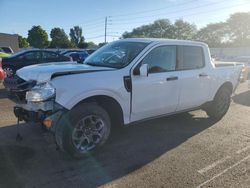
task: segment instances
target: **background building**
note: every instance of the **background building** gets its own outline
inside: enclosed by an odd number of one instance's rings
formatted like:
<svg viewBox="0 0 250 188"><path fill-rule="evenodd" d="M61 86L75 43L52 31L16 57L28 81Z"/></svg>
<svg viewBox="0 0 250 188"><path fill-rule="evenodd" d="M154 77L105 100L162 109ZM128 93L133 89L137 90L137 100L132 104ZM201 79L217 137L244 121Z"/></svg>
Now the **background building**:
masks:
<svg viewBox="0 0 250 188"><path fill-rule="evenodd" d="M11 47L15 53L16 52L19 50L18 41L18 35L16 34L12 34L0 33L0 47Z"/></svg>

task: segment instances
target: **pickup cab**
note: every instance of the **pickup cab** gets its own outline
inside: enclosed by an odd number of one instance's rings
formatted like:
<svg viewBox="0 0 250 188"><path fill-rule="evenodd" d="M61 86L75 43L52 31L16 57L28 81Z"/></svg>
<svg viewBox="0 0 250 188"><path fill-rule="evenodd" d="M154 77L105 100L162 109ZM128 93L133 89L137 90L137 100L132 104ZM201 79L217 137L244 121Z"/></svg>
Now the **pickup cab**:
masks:
<svg viewBox="0 0 250 188"><path fill-rule="evenodd" d="M8 89L10 98L16 102L14 113L18 119L28 122L41 122L54 133L56 142L60 148L75 157L81 157L97 149L105 143L110 135L111 127L122 125L128 125L135 122L197 109L205 110L208 116L217 120L221 119L229 109L232 94L238 85L242 66L233 64L229 66L215 66L211 59L209 49L206 44L200 42L160 39L123 39L108 44L99 49L88 57L83 64L65 63L54 63L28 66L18 70L15 77L5 79L4 85Z"/></svg>

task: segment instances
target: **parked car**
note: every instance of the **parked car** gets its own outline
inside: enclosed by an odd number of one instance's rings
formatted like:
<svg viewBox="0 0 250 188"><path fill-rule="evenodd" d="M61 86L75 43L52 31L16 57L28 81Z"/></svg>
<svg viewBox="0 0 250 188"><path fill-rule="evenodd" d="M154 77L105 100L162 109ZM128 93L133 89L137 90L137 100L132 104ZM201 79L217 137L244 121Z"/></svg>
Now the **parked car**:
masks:
<svg viewBox="0 0 250 188"><path fill-rule="evenodd" d="M234 56L234 61L238 62L249 63L250 63L250 56L236 56L235 58Z"/></svg>
<svg viewBox="0 0 250 188"><path fill-rule="evenodd" d="M128 124L152 118L198 109L204 109L209 117L218 120L224 116L229 108L232 94L238 85L242 66L235 65L215 67L211 60L208 46L204 43L188 41L152 39L124 39L107 44L86 59L84 64L68 64L61 66L54 63L27 67L19 70L16 77L5 79L4 85L10 91L9 98L17 103L13 113L21 120L41 122L54 133L56 141L60 148L75 157L80 158L102 146L108 139L111 127Z"/></svg>
<svg viewBox="0 0 250 188"><path fill-rule="evenodd" d="M75 61L79 63L83 63L84 61L89 55L87 52L88 51L83 51L81 52L73 52L67 53L64 55L71 57L73 61Z"/></svg>
<svg viewBox="0 0 250 188"><path fill-rule="evenodd" d="M13 54L14 53L11 47L0 47L0 52L3 52L9 54Z"/></svg>
<svg viewBox="0 0 250 188"><path fill-rule="evenodd" d="M10 54L3 52L0 51L0 58L9 57L10 55Z"/></svg>
<svg viewBox="0 0 250 188"><path fill-rule="evenodd" d="M88 53L90 55L97 50L95 49L86 49L86 50Z"/></svg>
<svg viewBox="0 0 250 188"><path fill-rule="evenodd" d="M242 82L246 81L247 79L248 81L248 76L250 72L250 56L238 56L234 58L234 61L243 63L244 65L242 72Z"/></svg>
<svg viewBox="0 0 250 188"><path fill-rule="evenodd" d="M244 82L249 79L250 69L250 67L248 63L243 63L243 67L241 75L241 82Z"/></svg>
<svg viewBox="0 0 250 188"><path fill-rule="evenodd" d="M39 64L43 63L54 62L71 61L71 58L48 50L29 50L21 52L20 52L13 55L9 57L3 58L2 59L2 66L7 75L7 77L13 76L16 72L19 69L26 66L30 65Z"/></svg>

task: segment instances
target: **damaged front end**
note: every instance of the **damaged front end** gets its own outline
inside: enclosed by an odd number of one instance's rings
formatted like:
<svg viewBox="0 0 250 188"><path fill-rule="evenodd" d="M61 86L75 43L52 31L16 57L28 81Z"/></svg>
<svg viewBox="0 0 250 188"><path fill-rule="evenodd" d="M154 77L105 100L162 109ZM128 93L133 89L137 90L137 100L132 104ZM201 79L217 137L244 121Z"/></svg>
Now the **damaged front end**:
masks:
<svg viewBox="0 0 250 188"><path fill-rule="evenodd" d="M8 97L17 104L14 108L14 113L16 117L17 117L19 121L34 122L39 122L44 124L48 129L52 129L52 118L54 123L55 122L53 118L58 119L66 109L65 109L60 105L55 102L55 89L49 82L43 83L38 83L35 81L26 81L19 77L15 76L16 77L6 78L4 82L4 85L8 92Z"/></svg>

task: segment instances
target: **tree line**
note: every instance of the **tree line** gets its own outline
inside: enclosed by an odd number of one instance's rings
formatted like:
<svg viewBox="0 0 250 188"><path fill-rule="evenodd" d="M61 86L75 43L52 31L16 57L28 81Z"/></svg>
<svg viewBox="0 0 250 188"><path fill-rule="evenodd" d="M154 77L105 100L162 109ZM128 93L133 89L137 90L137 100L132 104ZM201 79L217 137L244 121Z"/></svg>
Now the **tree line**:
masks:
<svg viewBox="0 0 250 188"><path fill-rule="evenodd" d="M250 47L250 12L245 13L236 13L231 15L225 22L213 23L207 25L201 29L197 29L196 25L179 19L172 23L167 19L162 19L154 21L154 23L134 28L131 32L127 32L123 33L122 38L141 37L162 38L177 39L190 40L194 40L201 41L207 43L211 47Z"/></svg>
<svg viewBox="0 0 250 188"><path fill-rule="evenodd" d="M74 26L74 27L70 29L69 38L68 36L65 32L64 29L57 27L53 28L50 32L50 36L51 40L50 42L49 39L47 32L39 25L37 26L33 26L28 32L28 36L29 37L25 38L19 35L18 37L19 47L22 48L26 48L30 46L36 48L94 48L98 46L92 42L85 42L85 39L82 32L82 28L78 26Z"/></svg>
<svg viewBox="0 0 250 188"><path fill-rule="evenodd" d="M202 28L198 29L196 25L188 22L181 19L176 20L173 24L169 19L160 19L155 21L151 24L143 25L139 27L135 28L130 32L124 32L120 38L130 38L141 37L177 39L190 40L194 40L201 41L207 43L211 47L250 47L250 11L245 13L236 13L231 15L225 22L213 23L209 24ZM37 48L93 48L98 46L92 42L86 42L82 32L82 28L78 26L74 26L74 27L70 29L69 37L62 28L57 27L52 29L50 33L51 42L48 39L48 35L46 31L40 26L34 26L28 31L28 35L27 39L19 35L19 47L24 48L30 46ZM100 43L99 46L103 45L103 43Z"/></svg>

